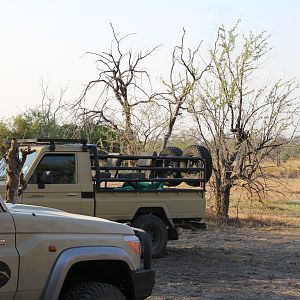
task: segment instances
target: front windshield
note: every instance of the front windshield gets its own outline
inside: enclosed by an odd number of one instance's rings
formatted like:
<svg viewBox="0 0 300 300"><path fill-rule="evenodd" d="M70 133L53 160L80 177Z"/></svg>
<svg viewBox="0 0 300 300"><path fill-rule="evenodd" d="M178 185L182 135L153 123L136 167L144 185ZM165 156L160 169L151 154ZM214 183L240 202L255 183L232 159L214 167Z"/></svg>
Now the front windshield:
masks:
<svg viewBox="0 0 300 300"><path fill-rule="evenodd" d="M4 180L6 178L6 174L5 161L3 157L0 162L0 180Z"/></svg>
<svg viewBox="0 0 300 300"><path fill-rule="evenodd" d="M22 169L22 171L24 175L25 176L30 166L35 158L37 154L36 150L35 152L32 153L28 155L27 156L26 160ZM5 180L6 178L6 164L4 158L2 158L0 162L0 180ZM21 151L20 153L20 157L22 157Z"/></svg>

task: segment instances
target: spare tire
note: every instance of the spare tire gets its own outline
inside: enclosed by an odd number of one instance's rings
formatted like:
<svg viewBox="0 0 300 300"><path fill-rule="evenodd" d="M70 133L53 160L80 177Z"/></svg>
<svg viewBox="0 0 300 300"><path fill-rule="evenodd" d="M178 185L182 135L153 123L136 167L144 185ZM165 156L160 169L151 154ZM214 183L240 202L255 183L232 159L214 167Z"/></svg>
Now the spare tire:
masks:
<svg viewBox="0 0 300 300"><path fill-rule="evenodd" d="M176 161L167 159L165 160L158 160L157 162L157 166L160 167L166 167L170 168L170 170L166 170L158 171L157 175L158 175L159 178L181 178L181 173L178 171L173 171L172 168L179 168L180 166L180 161ZM159 156L181 156L183 152L180 148L172 146L168 146L163 150L159 153ZM180 185L181 181L174 182L170 181L164 182L165 185L170 186L175 186Z"/></svg>
<svg viewBox="0 0 300 300"><path fill-rule="evenodd" d="M206 147L199 145L192 145L184 149L182 156L197 157L199 157L205 160L205 182L208 182L212 174L212 159L211 155L209 151ZM184 168L191 168L196 167L194 168L199 168L203 167L203 164L201 160L197 161L182 161L181 163L181 167ZM187 172L182 171L182 177L193 179L194 178L199 178L199 172L195 171L185 171ZM200 186L200 182L187 182L188 185L193 186Z"/></svg>

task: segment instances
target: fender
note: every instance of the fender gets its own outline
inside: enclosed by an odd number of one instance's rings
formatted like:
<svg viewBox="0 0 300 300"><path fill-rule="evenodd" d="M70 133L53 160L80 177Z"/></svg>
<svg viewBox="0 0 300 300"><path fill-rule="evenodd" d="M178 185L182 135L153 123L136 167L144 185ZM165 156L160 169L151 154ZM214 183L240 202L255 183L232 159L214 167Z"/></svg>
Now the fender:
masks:
<svg viewBox="0 0 300 300"><path fill-rule="evenodd" d="M60 254L55 263L50 274L48 281L44 289L41 299L48 300L57 300L59 296L63 283L68 272L71 267L78 262L94 260L112 260L123 261L128 265L131 270L134 270L134 264L132 260L124 250L120 248L114 247L92 247L81 247L71 248L64 251Z"/></svg>
<svg viewBox="0 0 300 300"><path fill-rule="evenodd" d="M151 202L146 202L144 203L138 202L136 206L135 207L135 211L133 215L131 217L132 220L138 212L139 213L144 210L150 212L154 211L158 211L162 210L164 212L166 219L171 220L172 220L172 218L170 214L170 212L167 205L163 202L158 204L159 203ZM169 224L172 225L172 224L173 223Z"/></svg>

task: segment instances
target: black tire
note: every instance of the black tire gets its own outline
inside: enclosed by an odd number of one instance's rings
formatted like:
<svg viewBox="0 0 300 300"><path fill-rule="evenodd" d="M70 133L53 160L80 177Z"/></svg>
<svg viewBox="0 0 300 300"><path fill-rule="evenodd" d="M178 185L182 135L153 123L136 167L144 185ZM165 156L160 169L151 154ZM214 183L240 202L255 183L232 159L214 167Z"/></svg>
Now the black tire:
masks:
<svg viewBox="0 0 300 300"><path fill-rule="evenodd" d="M187 156L192 157L197 156L203 158L205 161L205 182L208 182L212 174L212 159L211 155L209 151L206 147L199 145L192 145L184 149L182 156ZM187 161L189 162L183 162L181 163L181 167L202 167L203 165L201 161L196 161L198 162ZM186 178L199 178L199 176L197 172L189 171L191 172L182 172L182 176ZM188 185L193 186L199 186L201 182L187 182Z"/></svg>
<svg viewBox="0 0 300 300"><path fill-rule="evenodd" d="M104 283L96 282L85 282L73 287L72 287L65 292L60 296L59 300L126 300L126 298L119 289L112 285Z"/></svg>
<svg viewBox="0 0 300 300"><path fill-rule="evenodd" d="M172 171L172 168L176 168L180 167L180 163L179 161L165 160L166 161L159 160L158 162L158 166L162 167L162 166L171 168L169 172L169 170L159 171L158 173L158 177L161 178L181 178L181 173L177 171ZM159 156L181 156L183 152L180 148L172 146L169 146L160 152ZM180 181L174 182L168 181L163 183L168 186L176 186L180 184L181 183Z"/></svg>
<svg viewBox="0 0 300 300"><path fill-rule="evenodd" d="M160 218L154 215L148 214L142 214L144 215L139 215L133 219L131 226L139 228L145 230L149 235L151 243L152 257L161 257L165 251L166 246L168 239L168 234L167 230L166 225Z"/></svg>

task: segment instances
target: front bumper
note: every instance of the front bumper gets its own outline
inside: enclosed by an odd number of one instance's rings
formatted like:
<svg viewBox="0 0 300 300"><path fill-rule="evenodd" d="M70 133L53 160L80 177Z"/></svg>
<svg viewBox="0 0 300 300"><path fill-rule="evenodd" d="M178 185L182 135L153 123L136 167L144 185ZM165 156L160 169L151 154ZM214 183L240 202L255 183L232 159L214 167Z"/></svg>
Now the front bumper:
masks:
<svg viewBox="0 0 300 300"><path fill-rule="evenodd" d="M131 296L133 300L141 300L151 295L155 282L155 271L151 268L152 263L151 242L148 234L142 229L134 228L135 235L140 239L142 245L143 269L136 270L131 272L130 277L131 282L132 290Z"/></svg>
<svg viewBox="0 0 300 300"><path fill-rule="evenodd" d="M155 282L155 272L156 271L152 270L143 269L141 270L132 271L130 275L132 290L132 295L131 295L133 300L139 300L144 299L149 296L151 295Z"/></svg>

